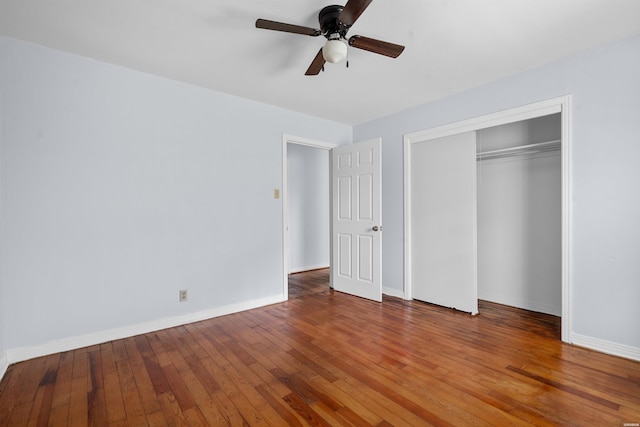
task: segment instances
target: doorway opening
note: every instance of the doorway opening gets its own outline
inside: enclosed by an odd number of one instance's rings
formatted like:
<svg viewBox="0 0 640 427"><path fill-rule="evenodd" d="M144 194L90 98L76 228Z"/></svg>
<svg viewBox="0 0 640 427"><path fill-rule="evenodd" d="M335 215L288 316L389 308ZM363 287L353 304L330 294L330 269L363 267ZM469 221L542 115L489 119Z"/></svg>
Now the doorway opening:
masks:
<svg viewBox="0 0 640 427"><path fill-rule="evenodd" d="M329 282L325 288L329 289L331 276L330 235L331 187L330 178L330 150L338 145L321 141L317 141L285 134L282 139L283 167L282 195L283 205L283 300L289 299L289 283L303 282L291 292L298 294L304 288L314 289L322 281L309 279L312 275L301 273L325 270L325 274L329 276Z"/></svg>
<svg viewBox="0 0 640 427"><path fill-rule="evenodd" d="M571 291L570 262L570 169L571 162L570 107L571 96L565 96L472 119L411 134L405 136L405 279L405 299L412 299L415 291L416 272L423 263L417 259L413 262L413 250L423 244L417 229L422 226L414 221L412 205L415 201L419 207L426 206L426 202L413 200L412 181L416 176L411 169L422 171L416 161L426 142L438 142L434 147L446 149L446 144L442 143L445 139L467 134L472 136L470 143L460 142L474 151L464 148L465 155L476 157L476 135L487 129L558 114L560 125L560 181L558 191L561 199L559 203L560 217L557 233L559 233L558 243L560 255L559 266L561 300L558 305L561 316L561 339L565 342L571 343L571 327L570 297ZM467 227L471 237L466 239L471 250L467 252L468 283L462 291L466 294L459 297L478 302L478 260L477 223L477 213L476 200L473 200L466 214L470 225ZM464 189L477 188L475 170L473 174L467 174L472 180L472 188L467 185ZM466 165L475 169L476 165L467 162ZM486 151L500 152L501 148ZM474 189L471 197L477 197ZM456 253L456 247L452 247L452 253ZM415 148L416 158L412 154ZM417 240L417 246L411 242ZM445 198L450 196L445 192ZM437 252L437 248L431 252ZM427 286L435 286L431 283Z"/></svg>

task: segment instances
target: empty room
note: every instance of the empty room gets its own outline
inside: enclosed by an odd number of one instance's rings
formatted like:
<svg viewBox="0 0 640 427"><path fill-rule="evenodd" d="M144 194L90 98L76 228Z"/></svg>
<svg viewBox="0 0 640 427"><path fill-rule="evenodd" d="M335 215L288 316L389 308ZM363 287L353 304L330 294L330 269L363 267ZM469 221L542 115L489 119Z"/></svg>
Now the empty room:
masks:
<svg viewBox="0 0 640 427"><path fill-rule="evenodd" d="M349 0L338 6L319 1L49 1L0 0L0 426L54 425L187 426L286 425L408 426L429 425L640 425L640 32L640 3L636 0L451 0Z"/></svg>

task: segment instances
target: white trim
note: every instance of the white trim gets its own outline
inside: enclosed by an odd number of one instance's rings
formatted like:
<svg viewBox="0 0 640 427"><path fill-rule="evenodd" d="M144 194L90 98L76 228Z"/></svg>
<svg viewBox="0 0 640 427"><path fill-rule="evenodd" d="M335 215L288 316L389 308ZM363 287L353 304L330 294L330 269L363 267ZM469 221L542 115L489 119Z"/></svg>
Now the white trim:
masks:
<svg viewBox="0 0 640 427"><path fill-rule="evenodd" d="M571 259L572 250L571 245L572 226L571 221L571 149L572 145L571 122L571 95L564 96L506 110L404 135L404 249L405 255L404 278L404 289L405 299L412 299L411 286L411 144L466 132L476 131L482 129L534 118L557 113L561 113L562 141L561 145L562 167L562 315L562 327L561 340L571 344L573 325L571 296L572 284Z"/></svg>
<svg viewBox="0 0 640 427"><path fill-rule="evenodd" d="M425 141L467 132L475 131L486 128L535 118L557 113L563 111L562 105L570 98L570 95L558 98L556 98L485 115L437 127L420 131L405 135L404 138L412 143Z"/></svg>
<svg viewBox="0 0 640 427"><path fill-rule="evenodd" d="M330 150L338 146L338 144L317 140L310 139L296 136L288 134L282 134L283 143L285 141L289 143L307 146L309 147Z"/></svg>
<svg viewBox="0 0 640 427"><path fill-rule="evenodd" d="M572 112L571 103L573 98L569 95L559 99L561 106L561 187L561 241L562 307L561 340L571 344L573 331L572 284L572 248L571 244L572 228L572 215L571 211L572 205L571 183L572 171Z"/></svg>
<svg viewBox="0 0 640 427"><path fill-rule="evenodd" d="M339 145L337 144L286 134L282 134L282 189L281 193L282 205L282 245L283 251L282 255L283 279L283 301L288 300L288 282L290 251L289 228L289 220L288 173L288 162L287 145L290 143L329 151ZM331 211L331 183L329 183L330 195L329 208ZM331 179L331 160L329 160L329 179ZM330 242L330 261L331 257L332 246Z"/></svg>
<svg viewBox="0 0 640 427"><path fill-rule="evenodd" d="M608 354L633 360L640 361L640 348L625 345L586 336L574 333L572 333L573 344L582 347Z"/></svg>
<svg viewBox="0 0 640 427"><path fill-rule="evenodd" d="M282 295L278 294L274 296L248 301L188 314L165 318L124 327L79 336L64 338L35 346L15 348L8 350L0 361L0 369L4 362L11 364L51 354L73 350L106 342L125 338L213 318L282 302Z"/></svg>
<svg viewBox="0 0 640 427"><path fill-rule="evenodd" d="M407 135L405 135L403 148L404 150L404 169L403 186L404 190L403 194L404 202L404 274L404 300L412 300L412 283L411 279L412 265L411 246L412 248L411 215L412 204L411 195L412 190L411 183L411 142Z"/></svg>
<svg viewBox="0 0 640 427"><path fill-rule="evenodd" d="M473 264L474 277L473 278L473 296L472 294L473 301L472 306L473 310L470 314L474 315L478 315L479 311L478 304L478 258L477 254L478 242L478 223L477 219L478 203L477 178L477 161L473 163L474 170L473 175L475 190L473 193L473 204L475 207L475 211L472 218L473 236L474 255ZM477 136L474 131L473 137L474 145L477 145Z"/></svg>
<svg viewBox="0 0 640 427"><path fill-rule="evenodd" d="M404 293L401 291L393 288L383 287L382 289L382 293L389 296L394 297L405 299Z"/></svg>

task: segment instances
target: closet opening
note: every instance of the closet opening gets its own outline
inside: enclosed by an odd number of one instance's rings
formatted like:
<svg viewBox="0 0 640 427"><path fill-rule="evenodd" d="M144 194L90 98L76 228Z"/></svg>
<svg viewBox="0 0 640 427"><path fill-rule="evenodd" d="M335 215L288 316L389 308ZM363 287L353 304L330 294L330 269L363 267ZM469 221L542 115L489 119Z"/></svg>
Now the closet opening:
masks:
<svg viewBox="0 0 640 427"><path fill-rule="evenodd" d="M562 211L561 114L557 113L550 115L478 130L476 134L477 162L477 276L478 299L556 316L562 316Z"/></svg>
<svg viewBox="0 0 640 427"><path fill-rule="evenodd" d="M571 172L570 96L565 96L409 134L404 136L405 244L405 299L416 299L476 315L483 312L478 300L515 307L560 318L561 340L571 344L571 244Z"/></svg>

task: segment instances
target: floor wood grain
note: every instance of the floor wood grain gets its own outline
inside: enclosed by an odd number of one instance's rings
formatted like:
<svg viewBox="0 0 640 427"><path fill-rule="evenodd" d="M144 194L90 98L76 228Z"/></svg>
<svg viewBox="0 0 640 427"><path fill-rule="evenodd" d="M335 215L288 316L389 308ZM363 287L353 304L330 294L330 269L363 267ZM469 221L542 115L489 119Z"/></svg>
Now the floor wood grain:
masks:
<svg viewBox="0 0 640 427"><path fill-rule="evenodd" d="M640 422L640 363L595 352L561 343L559 318L480 301L480 315L474 317L437 306L385 297L380 304L329 290L327 269L291 275L288 302L10 365L0 385L0 426L88 425L111 426L312 426L531 425L623 426Z"/></svg>

